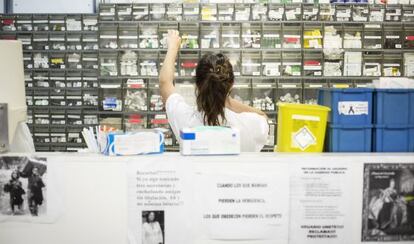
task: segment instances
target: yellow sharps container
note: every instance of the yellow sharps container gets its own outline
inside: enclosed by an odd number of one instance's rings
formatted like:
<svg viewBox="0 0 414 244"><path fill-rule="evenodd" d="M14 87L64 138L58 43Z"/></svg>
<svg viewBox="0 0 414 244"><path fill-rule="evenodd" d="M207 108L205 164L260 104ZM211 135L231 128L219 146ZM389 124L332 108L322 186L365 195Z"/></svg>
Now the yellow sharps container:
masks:
<svg viewBox="0 0 414 244"><path fill-rule="evenodd" d="M275 147L275 151L280 152L322 152L323 150L328 114L331 108L318 105L283 103L278 103L279 110L278 115L277 138L277 144Z"/></svg>

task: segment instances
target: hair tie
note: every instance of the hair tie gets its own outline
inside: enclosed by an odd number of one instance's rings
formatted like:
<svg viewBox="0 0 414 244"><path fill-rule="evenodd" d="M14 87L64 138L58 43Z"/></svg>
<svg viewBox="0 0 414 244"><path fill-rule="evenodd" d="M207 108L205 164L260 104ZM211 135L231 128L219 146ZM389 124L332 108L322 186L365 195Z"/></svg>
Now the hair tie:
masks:
<svg viewBox="0 0 414 244"><path fill-rule="evenodd" d="M210 72L213 73L219 74L221 72L221 68L219 65L216 69L212 68L209 69Z"/></svg>

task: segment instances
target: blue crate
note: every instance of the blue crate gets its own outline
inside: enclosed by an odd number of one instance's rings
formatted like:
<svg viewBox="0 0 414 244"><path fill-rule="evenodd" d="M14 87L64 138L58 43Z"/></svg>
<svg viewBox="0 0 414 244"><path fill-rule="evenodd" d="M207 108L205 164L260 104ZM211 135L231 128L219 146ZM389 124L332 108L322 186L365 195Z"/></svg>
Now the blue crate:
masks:
<svg viewBox="0 0 414 244"><path fill-rule="evenodd" d="M326 150L330 152L371 152L372 146L372 125L356 126L330 125L328 127L327 146Z"/></svg>
<svg viewBox="0 0 414 244"><path fill-rule="evenodd" d="M414 152L414 125L410 126L397 126L379 125L374 126L373 146L374 144L373 151L376 152Z"/></svg>
<svg viewBox="0 0 414 244"><path fill-rule="evenodd" d="M414 125L414 89L376 89L374 96L374 123L382 125Z"/></svg>
<svg viewBox="0 0 414 244"><path fill-rule="evenodd" d="M328 121L329 122L336 125L372 125L373 93L374 89L364 88L348 88L346 89L320 89L318 96L318 104L330 107L331 111Z"/></svg>

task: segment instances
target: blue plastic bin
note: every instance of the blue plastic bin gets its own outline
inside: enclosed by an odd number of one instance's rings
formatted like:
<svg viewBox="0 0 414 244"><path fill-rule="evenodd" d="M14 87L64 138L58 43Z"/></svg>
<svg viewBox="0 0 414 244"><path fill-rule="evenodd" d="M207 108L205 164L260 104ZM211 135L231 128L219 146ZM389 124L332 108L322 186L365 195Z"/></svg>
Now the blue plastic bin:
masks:
<svg viewBox="0 0 414 244"><path fill-rule="evenodd" d="M374 89L364 88L348 88L346 89L320 89L318 96L318 104L330 107L331 111L328 121L332 124L339 125L359 125L359 126L372 124L373 94Z"/></svg>
<svg viewBox="0 0 414 244"><path fill-rule="evenodd" d="M376 89L374 97L374 123L381 125L414 125L414 89Z"/></svg>
<svg viewBox="0 0 414 244"><path fill-rule="evenodd" d="M414 125L410 126L401 126L379 125L374 126L374 143L373 152L414 152Z"/></svg>
<svg viewBox="0 0 414 244"><path fill-rule="evenodd" d="M372 125L358 126L328 125L328 140L326 144L327 146L327 151L332 152L371 152L372 148Z"/></svg>

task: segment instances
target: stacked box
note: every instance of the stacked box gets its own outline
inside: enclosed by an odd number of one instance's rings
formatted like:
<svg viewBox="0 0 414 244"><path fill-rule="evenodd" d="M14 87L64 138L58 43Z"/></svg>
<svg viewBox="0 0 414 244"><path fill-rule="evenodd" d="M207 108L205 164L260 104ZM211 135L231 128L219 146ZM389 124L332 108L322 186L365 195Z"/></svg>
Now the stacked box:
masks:
<svg viewBox="0 0 414 244"><path fill-rule="evenodd" d="M318 104L330 107L331 111L328 121L327 141L326 144L325 151L334 152L370 152L372 145L372 133L373 89L361 88L350 88L348 89L323 89L319 90L318 100Z"/></svg>
<svg viewBox="0 0 414 244"><path fill-rule="evenodd" d="M414 89L377 89L374 98L374 139L373 152L414 152Z"/></svg>

